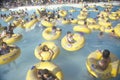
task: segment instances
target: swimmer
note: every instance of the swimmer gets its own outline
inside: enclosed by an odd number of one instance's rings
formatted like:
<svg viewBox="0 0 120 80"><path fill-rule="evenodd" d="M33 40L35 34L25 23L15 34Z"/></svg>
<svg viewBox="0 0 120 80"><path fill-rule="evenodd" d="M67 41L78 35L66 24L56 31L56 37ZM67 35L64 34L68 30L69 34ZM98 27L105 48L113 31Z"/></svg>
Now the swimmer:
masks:
<svg viewBox="0 0 120 80"><path fill-rule="evenodd" d="M38 70L37 71L37 75L38 79L47 80L58 80L56 76L51 73L48 69L40 69Z"/></svg>
<svg viewBox="0 0 120 80"><path fill-rule="evenodd" d="M102 53L102 57L98 62L96 65L92 64L92 67L98 69L103 70L103 71L107 69L108 66L111 61L110 56L110 51L106 49L102 52L100 51Z"/></svg>
<svg viewBox="0 0 120 80"><path fill-rule="evenodd" d="M41 56L42 52L49 52L50 54L48 61L51 61L54 54L54 53L50 48L49 49L47 45L43 45L42 49L39 51L39 56L41 57L41 61L44 61L43 58L42 54Z"/></svg>
<svg viewBox="0 0 120 80"><path fill-rule="evenodd" d="M67 40L70 46L72 46L72 44L76 42L73 37L75 35L73 34L69 31L68 30L67 34L66 38L67 36Z"/></svg>

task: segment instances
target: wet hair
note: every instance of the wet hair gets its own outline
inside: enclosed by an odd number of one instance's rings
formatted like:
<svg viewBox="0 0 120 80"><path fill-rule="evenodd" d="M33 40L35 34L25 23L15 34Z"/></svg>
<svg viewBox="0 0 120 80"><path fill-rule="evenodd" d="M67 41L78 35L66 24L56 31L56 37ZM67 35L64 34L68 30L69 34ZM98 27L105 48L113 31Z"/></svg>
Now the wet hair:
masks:
<svg viewBox="0 0 120 80"><path fill-rule="evenodd" d="M48 69L44 69L43 72L43 74L48 74L49 72L49 70Z"/></svg>
<svg viewBox="0 0 120 80"><path fill-rule="evenodd" d="M103 35L103 34L102 30L99 34L99 35Z"/></svg>
<svg viewBox="0 0 120 80"><path fill-rule="evenodd" d="M72 32L68 31L67 34L70 34Z"/></svg>
<svg viewBox="0 0 120 80"><path fill-rule="evenodd" d="M7 30L7 27L4 27L4 30Z"/></svg>
<svg viewBox="0 0 120 80"><path fill-rule="evenodd" d="M74 18L71 18L71 20L74 20Z"/></svg>
<svg viewBox="0 0 120 80"><path fill-rule="evenodd" d="M46 46L48 49L47 45L43 45L42 50L45 51L46 51L45 48Z"/></svg>
<svg viewBox="0 0 120 80"><path fill-rule="evenodd" d="M53 25L52 29L56 29L55 25L54 27Z"/></svg>
<svg viewBox="0 0 120 80"><path fill-rule="evenodd" d="M66 20L66 18L63 19Z"/></svg>
<svg viewBox="0 0 120 80"><path fill-rule="evenodd" d="M8 44L5 42L0 43L3 45L1 46L6 45Z"/></svg>
<svg viewBox="0 0 120 80"><path fill-rule="evenodd" d="M113 33L116 31L112 30Z"/></svg>
<svg viewBox="0 0 120 80"><path fill-rule="evenodd" d="M107 59L108 57L109 59L110 51L106 49L103 51L102 57L103 55L103 58Z"/></svg>

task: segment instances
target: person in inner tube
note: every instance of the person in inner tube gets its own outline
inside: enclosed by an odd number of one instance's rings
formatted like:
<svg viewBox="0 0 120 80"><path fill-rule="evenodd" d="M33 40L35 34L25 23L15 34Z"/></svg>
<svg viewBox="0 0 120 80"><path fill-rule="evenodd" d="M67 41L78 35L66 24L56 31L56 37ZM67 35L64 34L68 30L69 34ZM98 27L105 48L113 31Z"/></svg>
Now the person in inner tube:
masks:
<svg viewBox="0 0 120 80"><path fill-rule="evenodd" d="M72 44L76 42L73 37L75 35L73 34L69 31L67 33L67 40L70 46L72 46Z"/></svg>
<svg viewBox="0 0 120 80"><path fill-rule="evenodd" d="M38 69L37 71L37 75L38 79L43 80L58 80L56 76L51 73L48 69Z"/></svg>
<svg viewBox="0 0 120 80"><path fill-rule="evenodd" d="M8 46L6 42L3 42L1 43L2 47L0 49L0 55L2 55L6 54L10 52L10 49L13 49L15 47Z"/></svg>
<svg viewBox="0 0 120 80"><path fill-rule="evenodd" d="M54 54L54 53L50 48L49 49L47 45L43 45L42 49L39 51L39 54L41 58L41 61L44 61L43 58L42 54L41 56L42 52L49 52L50 54L50 59L49 57L48 61L52 61L51 60Z"/></svg>
<svg viewBox="0 0 120 80"><path fill-rule="evenodd" d="M52 32L50 32L54 35L56 35L57 31L61 31L63 29L58 28L55 26L52 27Z"/></svg>
<svg viewBox="0 0 120 80"><path fill-rule="evenodd" d="M102 70L106 70L111 60L110 57L110 51L106 49L102 52L102 59L99 60L97 65L96 66L94 65L95 68Z"/></svg>

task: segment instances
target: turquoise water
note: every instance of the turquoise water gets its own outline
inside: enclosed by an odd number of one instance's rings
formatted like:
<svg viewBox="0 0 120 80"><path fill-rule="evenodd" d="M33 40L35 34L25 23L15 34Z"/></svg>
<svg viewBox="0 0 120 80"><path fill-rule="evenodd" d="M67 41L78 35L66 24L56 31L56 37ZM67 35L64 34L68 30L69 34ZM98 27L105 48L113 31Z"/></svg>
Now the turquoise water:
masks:
<svg viewBox="0 0 120 80"><path fill-rule="evenodd" d="M56 59L51 62L53 62L59 66L62 70L64 74L64 80L100 80L95 78L94 78L87 72L86 65L85 65L87 57L90 53L91 52L97 50L95 49L100 49L100 50L104 49L108 49L113 53L120 59L120 40L109 36L108 34L104 34L104 36L101 40L98 36L99 32L98 31L94 31L90 34L84 34L86 40L85 45L83 48L77 51L73 52L69 52L65 50L61 47L61 42L60 42L63 36L65 36L65 35L67 31L72 31L73 33L72 29L74 25L72 24L65 25L59 24L57 24L57 28L58 27L62 29L62 33L61 37L57 40L53 41L57 44L56 45L60 47L60 54ZM42 35L41 35L43 30L37 25L36 26L33 30L29 31L26 32L26 31L20 28L17 28L13 31L16 33L20 33L23 35L23 39L15 44L21 48L21 53L20 57L16 59L16 65L12 62L9 64L4 65L0 65L0 80L24 80L26 79L27 71L35 64L39 62L39 61L34 55L34 50L36 46L45 41L47 40L43 39ZM78 8L74 8L78 11L73 13L72 14L75 19L79 13L79 11L82 9ZM89 12L91 13L87 16L94 18L97 14L97 12L93 13L94 12ZM112 21L112 22L114 26L119 23L120 23L120 20L116 21ZM120 76L119 74L116 78L110 79L113 80L120 80ZM0 21L5 27L8 24L6 23L1 20ZM68 10L72 7L62 7L62 9ZM112 9L113 11L115 10L120 8L120 7L116 6ZM97 8L101 11L105 9L104 8L99 7ZM30 11L28 12L34 12L34 10Z"/></svg>

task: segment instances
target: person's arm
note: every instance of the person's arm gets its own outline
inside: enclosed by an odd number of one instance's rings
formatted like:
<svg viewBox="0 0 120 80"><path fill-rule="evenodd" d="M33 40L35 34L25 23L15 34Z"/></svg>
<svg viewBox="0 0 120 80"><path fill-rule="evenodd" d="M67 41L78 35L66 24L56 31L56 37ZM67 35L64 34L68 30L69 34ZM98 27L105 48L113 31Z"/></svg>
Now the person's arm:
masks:
<svg viewBox="0 0 120 80"><path fill-rule="evenodd" d="M42 50L40 50L39 53L38 53L41 59L42 61L43 59L42 55L41 57Z"/></svg>
<svg viewBox="0 0 120 80"><path fill-rule="evenodd" d="M51 61L54 54L54 52L50 49L49 48L50 55L50 59L49 60Z"/></svg>
<svg viewBox="0 0 120 80"><path fill-rule="evenodd" d="M37 71L37 76L38 80L41 78L42 78L42 76L39 71L38 69Z"/></svg>

